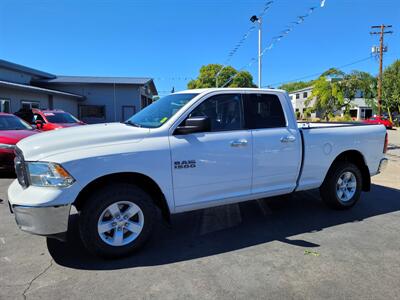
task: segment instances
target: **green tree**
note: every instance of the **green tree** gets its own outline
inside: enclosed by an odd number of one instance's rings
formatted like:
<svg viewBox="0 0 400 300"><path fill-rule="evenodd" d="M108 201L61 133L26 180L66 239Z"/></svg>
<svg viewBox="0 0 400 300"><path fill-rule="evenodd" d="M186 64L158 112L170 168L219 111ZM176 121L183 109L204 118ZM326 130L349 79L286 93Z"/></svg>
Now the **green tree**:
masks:
<svg viewBox="0 0 400 300"><path fill-rule="evenodd" d="M343 104L346 109L346 112L348 112L352 102L361 92L361 96L366 100L366 103L373 107L373 103L375 102L376 92L376 87L377 81L375 77L366 72L358 71L353 71L348 74L344 74L340 82L340 87L343 93L345 100Z"/></svg>
<svg viewBox="0 0 400 300"><path fill-rule="evenodd" d="M390 119L392 122L391 113L396 110L400 113L400 60L396 60L396 61L386 68L383 73L382 88L383 100L383 104L387 111L390 117Z"/></svg>
<svg viewBox="0 0 400 300"><path fill-rule="evenodd" d="M306 100L305 104L308 106L315 97L315 101L312 108L315 111L322 111L322 119L329 120L330 115L331 116L343 106L345 102L343 91L342 91L340 82L343 78L343 72L335 69L329 69L328 71L323 73L318 79L314 81L313 89L310 97Z"/></svg>
<svg viewBox="0 0 400 300"><path fill-rule="evenodd" d="M314 82L313 80L309 81L302 81L286 83L278 87L281 89L288 91L286 92L291 92L297 90L312 86Z"/></svg>
<svg viewBox="0 0 400 300"><path fill-rule="evenodd" d="M253 82L253 77L249 72L245 71L238 71L230 66L223 67L222 65L218 64L209 64L201 67L200 70L199 75L196 79L192 80L187 84L189 89L201 88L205 88L220 87L256 87Z"/></svg>
<svg viewBox="0 0 400 300"><path fill-rule="evenodd" d="M313 111L317 110L322 112L323 118L327 120L333 117L335 112L344 109L347 114L352 102L360 92L367 102L374 102L376 91L376 79L368 73L359 71L353 71L347 74L334 68L331 68L322 74L318 79L314 81L313 90L311 96L305 101L308 106L312 99L316 99L313 106Z"/></svg>

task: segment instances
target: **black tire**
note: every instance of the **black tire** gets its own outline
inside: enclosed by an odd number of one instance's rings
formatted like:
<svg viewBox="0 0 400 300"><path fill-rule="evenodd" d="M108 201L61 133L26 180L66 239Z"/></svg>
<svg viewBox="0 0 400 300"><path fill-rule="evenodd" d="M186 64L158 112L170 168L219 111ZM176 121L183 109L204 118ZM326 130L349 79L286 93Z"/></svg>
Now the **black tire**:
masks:
<svg viewBox="0 0 400 300"><path fill-rule="evenodd" d="M135 185L127 184L111 184L95 192L86 202L80 212L79 225L80 236L85 247L90 253L106 258L116 258L125 256L141 248L151 235L154 221L156 217L156 210L151 197L144 191ZM128 244L121 246L112 246L103 241L98 232L97 226L100 217L108 206L120 201L132 202L140 208L143 214L144 220L142 229L136 238Z"/></svg>
<svg viewBox="0 0 400 300"><path fill-rule="evenodd" d="M352 207L356 204L360 197L362 188L362 176L361 172L358 167L354 164L349 162L338 162L331 166L331 167L327 174L323 183L320 188L320 194L323 202L332 208L340 210L348 209ZM351 172L355 176L356 182L356 186L355 191L353 195L350 199L346 201L342 201L339 197L336 190L337 184L340 176L346 172Z"/></svg>

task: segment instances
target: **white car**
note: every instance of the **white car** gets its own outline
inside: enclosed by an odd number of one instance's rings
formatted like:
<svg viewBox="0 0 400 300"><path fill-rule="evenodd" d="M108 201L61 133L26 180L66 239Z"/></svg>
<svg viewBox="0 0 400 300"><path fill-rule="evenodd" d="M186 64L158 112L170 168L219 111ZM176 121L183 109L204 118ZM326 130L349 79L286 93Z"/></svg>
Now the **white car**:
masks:
<svg viewBox="0 0 400 300"><path fill-rule="evenodd" d="M217 89L189 90L172 94L161 99L137 113L124 123L114 123L83 126L44 133L27 138L17 144L16 170L18 178L9 186L8 195L10 205L20 229L35 234L63 238L67 232L71 206L79 210L80 234L85 247L92 253L107 257L119 257L138 249L148 239L158 215L157 209L167 221L170 215L198 209L319 188L323 200L332 207L339 209L351 208L359 199L361 192L370 190L370 177L380 172L387 162L384 156L387 143L386 129L381 125L331 123L297 124L288 94L281 90L240 88L236 89Z"/></svg>

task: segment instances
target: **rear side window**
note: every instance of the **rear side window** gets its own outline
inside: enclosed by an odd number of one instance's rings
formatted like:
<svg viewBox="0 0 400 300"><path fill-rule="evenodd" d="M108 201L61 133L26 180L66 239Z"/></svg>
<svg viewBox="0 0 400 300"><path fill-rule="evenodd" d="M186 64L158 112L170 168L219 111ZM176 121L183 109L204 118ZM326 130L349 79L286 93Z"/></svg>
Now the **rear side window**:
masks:
<svg viewBox="0 0 400 300"><path fill-rule="evenodd" d="M282 127L286 127L286 122L283 110L278 96L271 94L248 94L246 99L245 108L246 124L249 129L273 128Z"/></svg>

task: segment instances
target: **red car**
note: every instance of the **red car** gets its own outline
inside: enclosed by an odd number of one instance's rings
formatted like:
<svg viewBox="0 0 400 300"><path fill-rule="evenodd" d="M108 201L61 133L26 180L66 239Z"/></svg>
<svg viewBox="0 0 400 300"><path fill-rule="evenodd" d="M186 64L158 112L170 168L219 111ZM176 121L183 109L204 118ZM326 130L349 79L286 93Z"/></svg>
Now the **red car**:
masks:
<svg viewBox="0 0 400 300"><path fill-rule="evenodd" d="M42 110L38 109L26 110L23 109L14 114L24 119L27 122L36 125L38 129L44 131L55 130L74 126L85 125L85 123L79 120L69 113L61 110Z"/></svg>
<svg viewBox="0 0 400 300"><path fill-rule="evenodd" d="M0 113L0 171L14 171L14 149L16 144L22 139L29 136L35 134L40 132L35 129L30 125L18 117L11 114L4 113Z"/></svg>
<svg viewBox="0 0 400 300"><path fill-rule="evenodd" d="M380 124L384 125L387 129L391 129L393 128L393 124L387 119L381 116L375 116L363 121L364 123L373 124Z"/></svg>
<svg viewBox="0 0 400 300"><path fill-rule="evenodd" d="M61 110L46 110L32 109L34 117L34 121L38 128L43 131L53 130L58 129L70 127L74 126L85 125L85 123L79 120L69 113Z"/></svg>

